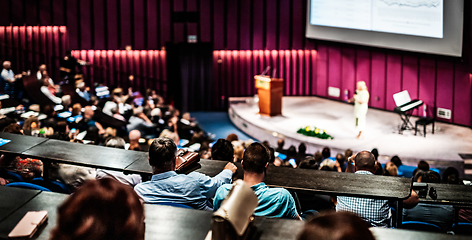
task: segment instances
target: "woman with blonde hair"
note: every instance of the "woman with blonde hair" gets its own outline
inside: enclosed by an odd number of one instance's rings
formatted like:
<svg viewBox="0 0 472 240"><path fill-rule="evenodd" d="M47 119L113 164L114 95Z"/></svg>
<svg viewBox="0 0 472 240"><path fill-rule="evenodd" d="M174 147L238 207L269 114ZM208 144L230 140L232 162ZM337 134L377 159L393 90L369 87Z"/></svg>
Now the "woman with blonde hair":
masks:
<svg viewBox="0 0 472 240"><path fill-rule="evenodd" d="M356 120L356 128L357 128L359 132L357 137L358 139L362 139L363 138L363 134L362 134L365 128L366 124L366 116L368 108L368 103L370 95L367 89L366 83L363 81L358 81L356 91L354 96L347 102L354 102L354 113Z"/></svg>

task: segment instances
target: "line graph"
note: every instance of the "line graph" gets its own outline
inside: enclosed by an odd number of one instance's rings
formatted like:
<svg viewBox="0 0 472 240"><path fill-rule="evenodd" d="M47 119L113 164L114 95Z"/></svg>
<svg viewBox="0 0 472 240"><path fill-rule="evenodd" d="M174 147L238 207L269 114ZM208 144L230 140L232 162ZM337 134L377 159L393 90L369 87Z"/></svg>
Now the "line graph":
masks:
<svg viewBox="0 0 472 240"><path fill-rule="evenodd" d="M421 7L436 8L440 6L441 4L441 0L378 0L382 2L383 2L389 6L397 5L401 7L408 7L417 8Z"/></svg>

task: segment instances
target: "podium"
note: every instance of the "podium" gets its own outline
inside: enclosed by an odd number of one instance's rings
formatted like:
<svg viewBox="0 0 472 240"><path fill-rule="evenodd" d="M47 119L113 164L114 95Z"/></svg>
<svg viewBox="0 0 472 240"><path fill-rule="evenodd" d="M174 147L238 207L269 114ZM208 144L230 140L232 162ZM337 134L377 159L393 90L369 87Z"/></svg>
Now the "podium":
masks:
<svg viewBox="0 0 472 240"><path fill-rule="evenodd" d="M258 90L259 102L259 113L262 115L274 116L282 114L281 110L282 106L283 88L284 81L280 78L270 78L269 76L259 75L255 75L254 80L255 78L255 85Z"/></svg>

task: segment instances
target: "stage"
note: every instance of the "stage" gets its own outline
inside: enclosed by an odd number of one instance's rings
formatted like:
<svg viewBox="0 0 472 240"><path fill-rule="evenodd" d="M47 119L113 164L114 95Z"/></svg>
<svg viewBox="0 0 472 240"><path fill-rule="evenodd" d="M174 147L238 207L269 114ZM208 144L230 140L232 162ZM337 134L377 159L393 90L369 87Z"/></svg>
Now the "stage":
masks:
<svg viewBox="0 0 472 240"><path fill-rule="evenodd" d="M354 105L316 97L283 97L282 106L282 116L269 117L259 115L257 102L251 97L244 97L240 98L230 98L229 116L234 125L249 135L260 141L268 140L272 146L276 146L277 138L285 138L285 149L294 144L297 148L302 141L306 144L308 153L319 151L326 146L331 148L332 156L349 148L355 152L377 148L381 156L379 160L383 163L387 161L394 155L398 155L406 165L415 166L419 160L425 160L435 167L444 169L449 166L455 167L463 174L464 160L459 154L472 154L472 129L465 127L444 123L436 122L434 135L432 132L432 125L428 125L426 137L423 136L423 126L418 126L418 135L414 136L415 130L407 130L399 135L398 130L401 123L399 115L395 113L369 108L367 115L367 127L365 131L364 138L360 140L356 138L355 120L353 116ZM313 126L327 131L335 139L327 140L306 136L297 133L298 128ZM412 126L417 118L411 117Z"/></svg>

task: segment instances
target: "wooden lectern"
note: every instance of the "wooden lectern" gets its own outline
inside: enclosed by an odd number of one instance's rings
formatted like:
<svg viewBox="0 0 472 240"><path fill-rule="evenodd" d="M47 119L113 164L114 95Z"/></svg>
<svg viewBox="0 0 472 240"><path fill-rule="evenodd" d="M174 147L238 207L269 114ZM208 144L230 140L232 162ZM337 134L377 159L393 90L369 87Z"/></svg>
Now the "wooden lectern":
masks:
<svg viewBox="0 0 472 240"><path fill-rule="evenodd" d="M283 79L279 78L270 78L269 76L259 75L255 75L255 85L258 90L259 102L259 113L262 115L274 116L282 114L281 110L282 106L283 88Z"/></svg>

